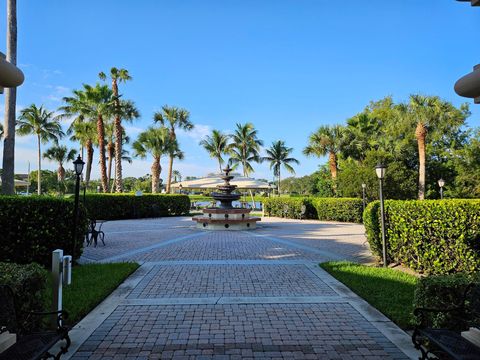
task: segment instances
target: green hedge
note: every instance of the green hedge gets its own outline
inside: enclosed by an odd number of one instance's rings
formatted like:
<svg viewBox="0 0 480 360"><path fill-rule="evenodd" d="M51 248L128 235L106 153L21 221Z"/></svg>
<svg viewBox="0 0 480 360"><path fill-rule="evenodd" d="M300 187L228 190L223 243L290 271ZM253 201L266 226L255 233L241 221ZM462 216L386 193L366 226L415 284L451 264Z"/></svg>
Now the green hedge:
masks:
<svg viewBox="0 0 480 360"><path fill-rule="evenodd" d="M274 216L279 217L299 219L302 213L302 206L305 206L305 213L304 218L314 218L316 214L313 206L310 199L305 197L301 198L272 197L271 197L262 200L262 204L265 216Z"/></svg>
<svg viewBox="0 0 480 360"><path fill-rule="evenodd" d="M311 200L315 209L316 209L317 217L320 220L334 221L347 222L362 223L363 203L361 199L349 198L313 198Z"/></svg>
<svg viewBox="0 0 480 360"><path fill-rule="evenodd" d="M390 200L385 202L387 256L389 260L401 263L417 271L430 274L444 274L458 272L474 272L480 270L480 200L448 200L402 201ZM364 215L367 236L372 250L376 255L381 256L380 215L378 203L369 204Z"/></svg>
<svg viewBox="0 0 480 360"><path fill-rule="evenodd" d="M442 309L448 309L459 304L465 293L467 286L471 283L475 283L480 287L480 276L461 273L455 274L430 276L419 279L415 290L414 303L414 307ZM465 330L469 326L480 322L480 314L470 314L465 317L471 319L471 324L459 323L451 318L451 314L446 314L431 314L427 320L431 326L439 328L449 328L452 330ZM458 313L453 315L458 316Z"/></svg>
<svg viewBox="0 0 480 360"><path fill-rule="evenodd" d="M51 311L45 308L45 298L44 296L47 282L48 272L39 265L34 263L23 265L12 263L0 263L0 284L9 285L13 290L15 297L16 310L19 326L27 330L31 330L40 324L37 322L31 323L30 321L41 320L32 318L28 322L24 313L34 311Z"/></svg>
<svg viewBox="0 0 480 360"><path fill-rule="evenodd" d="M128 194L88 194L85 199L85 206L87 210L89 218L94 219L111 220L156 217L188 214L190 207L190 198L186 195L162 194L155 195L150 194L139 196Z"/></svg>
<svg viewBox="0 0 480 360"><path fill-rule="evenodd" d="M301 197L297 198L275 197L271 197L262 200L265 215L290 218L300 218L302 210L302 206L306 206L306 212L303 218L311 219L315 219L331 221L350 222L361 223L363 207L361 199L347 198L323 198Z"/></svg>
<svg viewBox="0 0 480 360"><path fill-rule="evenodd" d="M66 254L71 254L73 245L73 217L74 203L72 199L65 199L42 196L38 197L0 196L0 261L13 262L24 264L35 262L49 268L51 264L51 252L56 249L63 249ZM86 231L86 213L81 205L79 211L79 219L77 227L77 239L75 253L76 260L80 257L83 247L83 237Z"/></svg>

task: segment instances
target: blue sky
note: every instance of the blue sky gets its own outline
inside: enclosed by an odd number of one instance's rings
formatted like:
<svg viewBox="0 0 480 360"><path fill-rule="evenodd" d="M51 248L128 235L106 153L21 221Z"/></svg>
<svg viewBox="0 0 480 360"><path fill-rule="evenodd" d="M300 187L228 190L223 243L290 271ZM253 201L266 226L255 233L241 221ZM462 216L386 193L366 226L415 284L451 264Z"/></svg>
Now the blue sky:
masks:
<svg viewBox="0 0 480 360"><path fill-rule="evenodd" d="M18 0L18 62L27 78L18 91L18 104L20 108L32 103L43 104L53 111L61 104L61 98L85 83L95 83L99 71L107 71L112 66L128 68L134 80L119 88L126 98L134 100L141 112L142 118L126 127L132 139L152 123L152 114L164 104L177 105L189 110L196 128L192 133L178 135L187 158L173 166L184 175L201 176L216 170L216 164L197 143L212 129L232 130L236 123L253 122L267 146L277 139L285 140L302 164L296 168L299 176L313 172L326 159L306 158L301 153L310 133L323 124L336 124L361 111L369 101L391 95L397 100L405 100L411 92L438 95L458 105L466 101L453 92L453 83L480 61L480 49L474 40L480 29L480 9L452 0L348 0L342 1L312 0L150 1L104 0L100 1ZM26 172L28 160L36 168L35 143L33 139L17 137L16 172ZM140 176L149 172L150 160L136 160L125 168L125 176ZM5 0L0 0L0 39L5 39ZM472 106L472 116L468 122L470 126L480 126L480 105ZM255 166L257 178L273 178L267 164ZM45 168L56 169L55 164L45 163ZM0 51L5 52L5 45L0 42ZM0 113L3 119L3 98Z"/></svg>

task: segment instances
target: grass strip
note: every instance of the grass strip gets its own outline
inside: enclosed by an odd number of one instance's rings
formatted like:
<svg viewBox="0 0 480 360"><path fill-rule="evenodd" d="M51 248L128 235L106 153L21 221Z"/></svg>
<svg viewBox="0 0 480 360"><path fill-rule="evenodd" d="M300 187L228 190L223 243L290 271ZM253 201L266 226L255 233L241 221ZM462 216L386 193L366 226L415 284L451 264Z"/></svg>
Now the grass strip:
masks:
<svg viewBox="0 0 480 360"><path fill-rule="evenodd" d="M322 263L320 266L362 298L389 318L399 326L404 329L410 329L413 325L413 308L414 292L417 281L417 277L393 269L373 267L344 261Z"/></svg>

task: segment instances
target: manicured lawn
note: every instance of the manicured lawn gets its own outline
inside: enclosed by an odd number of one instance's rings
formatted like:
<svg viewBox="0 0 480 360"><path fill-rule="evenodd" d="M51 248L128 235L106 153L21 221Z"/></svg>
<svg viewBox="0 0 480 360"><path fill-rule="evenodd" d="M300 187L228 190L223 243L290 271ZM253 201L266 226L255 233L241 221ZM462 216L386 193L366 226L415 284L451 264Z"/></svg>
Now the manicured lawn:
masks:
<svg viewBox="0 0 480 360"><path fill-rule="evenodd" d="M131 274L140 266L136 263L114 263L110 264L88 264L75 266L72 271L72 284L63 287L63 307L69 314L68 324L73 324L78 322L94 308L114 290ZM51 299L51 290L47 295L47 299Z"/></svg>
<svg viewBox="0 0 480 360"><path fill-rule="evenodd" d="M402 328L407 329L412 328L414 290L418 279L415 276L392 269L387 269L368 266L342 261L344 262L326 262L319 265L361 297L384 314Z"/></svg>

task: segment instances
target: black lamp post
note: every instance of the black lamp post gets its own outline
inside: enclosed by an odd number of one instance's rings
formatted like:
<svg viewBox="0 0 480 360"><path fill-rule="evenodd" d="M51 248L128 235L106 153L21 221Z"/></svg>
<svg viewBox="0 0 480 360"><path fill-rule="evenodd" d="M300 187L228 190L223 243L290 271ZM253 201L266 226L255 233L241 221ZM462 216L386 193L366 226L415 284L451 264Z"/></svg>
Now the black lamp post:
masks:
<svg viewBox="0 0 480 360"><path fill-rule="evenodd" d="M381 211L381 221L382 243L383 267L387 267L386 245L385 230L385 216L384 209L383 186L383 181L385 177L386 170L386 166L380 163L376 167L376 173L379 180L379 192Z"/></svg>
<svg viewBox="0 0 480 360"><path fill-rule="evenodd" d="M443 198L443 188L445 184L445 182L441 177L438 181L438 184L440 188L440 196L442 200Z"/></svg>
<svg viewBox="0 0 480 360"><path fill-rule="evenodd" d="M182 194L183 185L181 183L179 186L179 193Z"/></svg>
<svg viewBox="0 0 480 360"><path fill-rule="evenodd" d="M80 179L83 169L85 163L84 163L79 155L75 161L73 162L74 166L74 170L76 175L75 196L74 209L74 223L72 231L73 241L72 260L76 259L75 258L76 238L76 233L78 222L78 215L79 199L80 183Z"/></svg>
<svg viewBox="0 0 480 360"><path fill-rule="evenodd" d="M363 211L365 211L366 205L366 184L364 183L361 184L362 188L362 192L363 206Z"/></svg>

